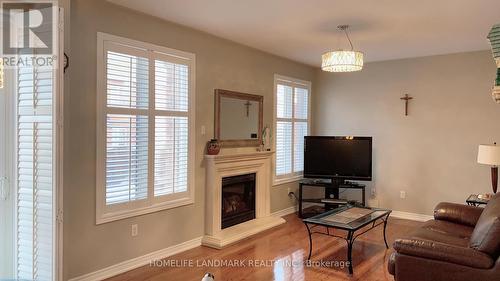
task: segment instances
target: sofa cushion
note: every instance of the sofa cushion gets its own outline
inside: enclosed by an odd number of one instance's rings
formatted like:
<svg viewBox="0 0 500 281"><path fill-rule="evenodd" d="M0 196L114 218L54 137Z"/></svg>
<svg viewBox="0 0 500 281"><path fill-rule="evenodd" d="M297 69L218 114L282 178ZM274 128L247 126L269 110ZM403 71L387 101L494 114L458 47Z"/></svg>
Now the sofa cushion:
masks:
<svg viewBox="0 0 500 281"><path fill-rule="evenodd" d="M446 221L436 220L430 220L425 223L410 234L410 237L420 239L434 241L456 246L463 247L468 247L470 238L474 229L474 228L464 225L454 223Z"/></svg>
<svg viewBox="0 0 500 281"><path fill-rule="evenodd" d="M496 193L490 200L478 220L471 237L470 242L470 247L488 254L495 258L499 256L500 250L500 193Z"/></svg>

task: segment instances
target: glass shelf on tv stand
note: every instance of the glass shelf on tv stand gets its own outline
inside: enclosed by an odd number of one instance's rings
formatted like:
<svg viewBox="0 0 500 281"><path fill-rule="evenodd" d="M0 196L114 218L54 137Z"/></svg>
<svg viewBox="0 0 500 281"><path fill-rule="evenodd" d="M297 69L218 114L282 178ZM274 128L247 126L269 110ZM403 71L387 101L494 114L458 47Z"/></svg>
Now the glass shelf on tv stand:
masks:
<svg viewBox="0 0 500 281"><path fill-rule="evenodd" d="M362 199L361 202L358 201L354 204L362 206L366 206L365 189L366 185L350 182L345 182L333 184L331 179L313 179L307 178L299 181L299 217L303 218L305 213L309 214L306 216L312 215L339 207L353 202L339 198L339 189L356 189L360 190ZM304 198L303 191L306 186L313 189L316 188L323 188L325 193L324 198ZM303 203L316 205L318 207L308 207L308 209L319 209L310 213L308 212L303 212Z"/></svg>

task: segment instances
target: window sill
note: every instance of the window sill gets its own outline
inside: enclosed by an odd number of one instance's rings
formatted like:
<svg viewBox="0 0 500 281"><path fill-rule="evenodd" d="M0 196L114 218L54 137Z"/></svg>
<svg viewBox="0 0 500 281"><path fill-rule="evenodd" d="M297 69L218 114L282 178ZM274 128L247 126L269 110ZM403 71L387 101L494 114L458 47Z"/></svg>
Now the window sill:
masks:
<svg viewBox="0 0 500 281"><path fill-rule="evenodd" d="M187 197L189 198L182 198L166 202L158 203L153 205L140 208L110 212L103 213L97 214L96 221L96 225L102 224L114 221L128 218L143 215L160 211L174 208L192 204L194 203L194 199Z"/></svg>
<svg viewBox="0 0 500 281"><path fill-rule="evenodd" d="M273 187L274 187L288 183L296 182L302 179L303 177L303 175L297 175L295 176L283 178L278 178L280 179L275 178L273 182Z"/></svg>

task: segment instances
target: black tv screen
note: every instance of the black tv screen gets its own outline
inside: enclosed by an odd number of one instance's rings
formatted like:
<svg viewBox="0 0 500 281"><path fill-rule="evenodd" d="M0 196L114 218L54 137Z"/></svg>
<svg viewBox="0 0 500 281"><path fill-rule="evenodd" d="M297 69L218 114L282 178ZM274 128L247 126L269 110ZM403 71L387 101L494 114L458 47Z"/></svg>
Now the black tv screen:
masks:
<svg viewBox="0 0 500 281"><path fill-rule="evenodd" d="M350 180L371 180L372 176L372 137L326 136L306 136L304 147L304 177L315 178L336 178Z"/></svg>

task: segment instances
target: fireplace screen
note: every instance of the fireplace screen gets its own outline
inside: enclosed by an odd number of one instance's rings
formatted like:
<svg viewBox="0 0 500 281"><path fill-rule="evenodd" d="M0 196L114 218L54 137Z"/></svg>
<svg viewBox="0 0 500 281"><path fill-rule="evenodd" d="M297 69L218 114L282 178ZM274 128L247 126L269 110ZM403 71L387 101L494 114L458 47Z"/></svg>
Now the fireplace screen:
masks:
<svg viewBox="0 0 500 281"><path fill-rule="evenodd" d="M255 187L256 173L222 178L222 190L221 223L222 229L247 221L255 219Z"/></svg>

